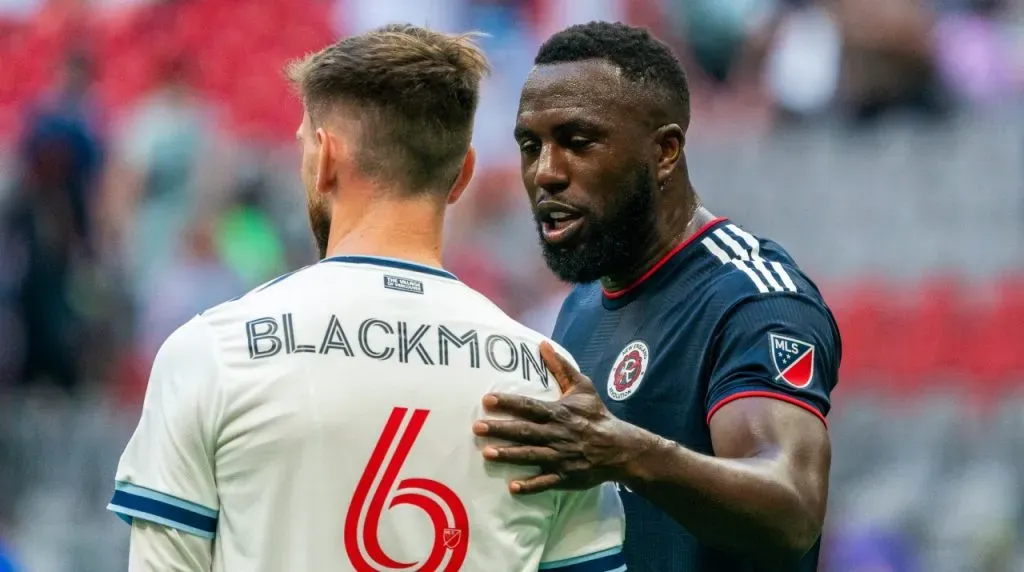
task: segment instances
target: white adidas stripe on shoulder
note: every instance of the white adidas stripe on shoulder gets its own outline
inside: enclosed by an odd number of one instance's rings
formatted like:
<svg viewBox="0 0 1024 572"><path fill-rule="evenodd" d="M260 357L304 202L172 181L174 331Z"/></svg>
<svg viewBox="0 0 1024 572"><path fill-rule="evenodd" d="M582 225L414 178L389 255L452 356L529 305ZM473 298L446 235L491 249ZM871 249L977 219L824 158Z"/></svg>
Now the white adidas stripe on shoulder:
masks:
<svg viewBox="0 0 1024 572"><path fill-rule="evenodd" d="M785 268L778 261L767 261L761 258L759 254L759 240L754 236L733 224L729 223L726 227L739 237L743 239L751 249L751 256L755 263L763 265L767 262L782 281L785 290L793 292L797 292L797 287ZM767 268L764 268L764 273L771 275Z"/></svg>
<svg viewBox="0 0 1024 572"><path fill-rule="evenodd" d="M756 286L759 292L764 293L770 292L768 288L758 275L747 265L746 261L736 258L730 257L710 236L702 239L702 244L724 264L732 264L738 269L746 274Z"/></svg>
<svg viewBox="0 0 1024 572"><path fill-rule="evenodd" d="M796 292L798 288L788 273L780 263L763 259L760 255L760 244L758 239L735 225L730 223L714 231L700 242L723 264L731 264L748 276L760 293L789 291Z"/></svg>

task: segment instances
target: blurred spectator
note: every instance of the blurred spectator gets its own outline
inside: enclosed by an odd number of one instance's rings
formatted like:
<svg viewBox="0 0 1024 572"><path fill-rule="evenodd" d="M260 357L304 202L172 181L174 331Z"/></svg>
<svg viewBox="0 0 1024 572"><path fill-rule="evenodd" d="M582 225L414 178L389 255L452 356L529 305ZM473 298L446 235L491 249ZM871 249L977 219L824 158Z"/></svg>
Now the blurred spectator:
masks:
<svg viewBox="0 0 1024 572"><path fill-rule="evenodd" d="M142 356L146 362L150 362L165 339L176 329L198 313L243 294L244 285L235 272L228 268L218 254L216 246L215 231L216 221L207 215L190 225L184 234L184 240L175 240L176 256L156 270L151 295L146 298L141 309L139 327Z"/></svg>
<svg viewBox="0 0 1024 572"><path fill-rule="evenodd" d="M81 258L91 253L91 214L96 176L100 167L101 149L99 136L93 125L93 115L88 96L91 79L91 63L84 52L73 52L68 60L57 91L47 96L34 108L21 144L20 176L15 185L12 198L2 214L5 242L16 255L10 258L16 273L7 277L13 284L24 335L24 352L21 381L31 383L45 379L67 390L75 388L79 382L80 315L72 303L71 283Z"/></svg>
<svg viewBox="0 0 1024 572"><path fill-rule="evenodd" d="M765 80L775 103L784 118L801 118L821 115L831 109L838 87L841 63L842 36L831 13L819 2L809 2L784 12L781 16L771 44L765 70Z"/></svg>
<svg viewBox="0 0 1024 572"><path fill-rule="evenodd" d="M757 39L771 23L775 14L775 2L771 0L668 0L677 30L684 39L698 68L688 70L691 74L699 73L714 82L723 85L736 80L736 76L750 65L748 58L752 57L753 46Z"/></svg>
<svg viewBox="0 0 1024 572"><path fill-rule="evenodd" d="M780 12L774 0L666 0L668 28L664 36L677 42L677 54L684 64L690 83L693 132L702 135L710 131L716 135L736 131L748 133L761 130L770 123L771 106L763 85L763 67L775 29L778 25Z"/></svg>
<svg viewBox="0 0 1024 572"><path fill-rule="evenodd" d="M935 17L925 0L830 0L827 4L833 8L843 39L842 90L842 105L853 118L862 121L870 120L894 110L910 110L929 117L942 115L948 108L937 71L933 35Z"/></svg>
<svg viewBox="0 0 1024 572"><path fill-rule="evenodd" d="M57 89L43 97L30 112L21 146L29 180L24 181L26 185L49 185L62 196L59 200L66 202L72 231L80 243L77 247L88 253L92 245L92 214L97 178L102 165L103 155L102 139L98 127L98 110L90 95L93 82L93 62L88 52L76 50L70 53L64 65Z"/></svg>
<svg viewBox="0 0 1024 572"><path fill-rule="evenodd" d="M253 180L243 181L237 193L237 201L229 207L219 221L215 233L216 248L223 261L241 280L245 286L251 287L285 272L285 251L278 232L263 205L263 197L270 192L265 179L258 177Z"/></svg>
<svg viewBox="0 0 1024 572"><path fill-rule="evenodd" d="M940 17L935 32L938 65L946 84L961 100L974 104L994 103L1007 100L1012 95L1024 56L1020 55L1024 45L1013 35L1021 36L1021 30L1014 30L1010 22L1002 17L1007 15L1009 3L1005 0L960 0L955 8Z"/></svg>
<svg viewBox="0 0 1024 572"><path fill-rule="evenodd" d="M210 111L192 88L193 63L180 55L165 62L159 83L150 95L140 102L129 117L120 142L122 162L109 177L108 220L115 228L109 229L116 243L126 250L127 271L134 294L142 299L147 296L157 270L172 258L180 229L205 205L202 201L215 202L207 193L216 186L211 178L231 176L230 166L218 163L213 156L215 120Z"/></svg>
<svg viewBox="0 0 1024 572"><path fill-rule="evenodd" d="M478 153L478 169L482 171L491 167L503 168L506 164L501 158L518 152L512 137L519 98L519 89L532 67L535 33L528 18L530 4L537 3L521 0L472 0L467 6L464 21L465 28L486 34L478 40L490 59L493 73L483 81L481 88L482 93L477 116L487 119L474 123L473 144Z"/></svg>

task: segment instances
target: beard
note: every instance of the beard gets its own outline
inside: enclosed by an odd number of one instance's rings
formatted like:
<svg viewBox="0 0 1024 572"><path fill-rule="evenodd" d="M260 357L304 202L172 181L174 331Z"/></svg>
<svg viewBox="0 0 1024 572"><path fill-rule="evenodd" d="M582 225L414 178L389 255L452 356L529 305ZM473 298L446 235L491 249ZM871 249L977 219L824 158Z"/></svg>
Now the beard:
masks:
<svg viewBox="0 0 1024 572"><path fill-rule="evenodd" d="M616 201L603 217L587 216L585 226L577 239L566 245L552 245L541 239L542 252L547 265L558 278L566 282L577 284L593 282L603 277L621 275L634 268L653 239L656 232L656 220L654 207L656 187L651 170L647 165L640 165L634 169L620 190L622 201ZM542 236L541 221L537 220L538 231Z"/></svg>
<svg viewBox="0 0 1024 572"><path fill-rule="evenodd" d="M307 206L312 234L317 248L319 257L318 260L322 260L326 258L331 224L331 217L328 203L325 199L313 198L308 199Z"/></svg>

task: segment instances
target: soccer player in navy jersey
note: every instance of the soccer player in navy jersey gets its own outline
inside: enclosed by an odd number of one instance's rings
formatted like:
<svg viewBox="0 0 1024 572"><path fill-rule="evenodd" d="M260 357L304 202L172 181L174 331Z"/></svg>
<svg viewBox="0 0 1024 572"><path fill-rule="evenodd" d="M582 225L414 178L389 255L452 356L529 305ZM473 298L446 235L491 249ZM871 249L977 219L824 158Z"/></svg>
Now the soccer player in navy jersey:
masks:
<svg viewBox="0 0 1024 572"><path fill-rule="evenodd" d="M550 489L575 489L606 481L617 481L628 519L624 552L630 570L741 572L766 570L815 571L826 504L831 450L825 420L841 356L840 334L818 289L781 247L703 209L689 179L683 151L690 114L685 72L666 46L643 30L620 24L592 23L560 31L542 46L522 93L515 133L521 152L522 177L535 215L547 264L559 277L577 285L563 305L552 337L576 357L580 372L544 345L541 352L563 388L561 401L547 403L520 396L489 394L483 399L487 410L512 416L477 421L473 432L509 441L507 446L485 446L483 456L495 462L539 466L537 477L510 482L511 493L522 495Z"/></svg>

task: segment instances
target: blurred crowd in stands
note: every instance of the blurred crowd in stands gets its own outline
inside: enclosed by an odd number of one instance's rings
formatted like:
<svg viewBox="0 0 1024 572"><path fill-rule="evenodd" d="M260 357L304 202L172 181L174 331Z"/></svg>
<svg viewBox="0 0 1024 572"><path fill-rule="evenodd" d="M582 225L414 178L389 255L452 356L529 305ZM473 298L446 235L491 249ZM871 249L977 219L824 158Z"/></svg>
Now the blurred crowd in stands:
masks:
<svg viewBox="0 0 1024 572"><path fill-rule="evenodd" d="M675 49L689 73L694 111L686 148L692 175L711 209L784 244L822 286L845 334L843 373L831 422L835 452L830 522L822 571L1024 571L1024 183L1024 0L0 0L0 572L7 546L28 572L122 570L127 531L103 511L117 457L135 421L152 357L165 337L194 314L314 259L292 135L302 109L279 72L287 61L342 36L393 21L409 21L449 31L479 30L495 71L485 86L474 140L480 159L479 175L449 220L445 258L452 271L529 325L549 332L566 289L544 266L518 174L518 155L511 134L520 87L539 42L565 25L604 18L648 26Z"/></svg>

